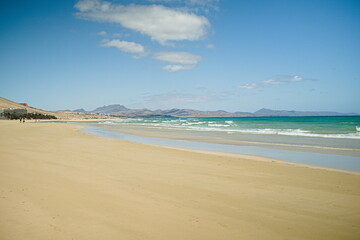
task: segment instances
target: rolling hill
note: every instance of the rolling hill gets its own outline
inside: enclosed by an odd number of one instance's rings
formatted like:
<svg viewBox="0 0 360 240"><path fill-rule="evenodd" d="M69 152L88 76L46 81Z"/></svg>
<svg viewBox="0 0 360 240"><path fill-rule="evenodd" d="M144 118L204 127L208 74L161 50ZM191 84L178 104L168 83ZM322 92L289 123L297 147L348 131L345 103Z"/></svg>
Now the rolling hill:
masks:
<svg viewBox="0 0 360 240"><path fill-rule="evenodd" d="M25 106L19 103L0 97L0 109L6 109L10 108L17 109L26 109L30 113L38 113L47 115L51 115L55 116L59 119L69 120L72 119L99 119L104 118L104 116L94 113L90 113L86 112L82 113L70 111L48 111L36 108L29 106Z"/></svg>

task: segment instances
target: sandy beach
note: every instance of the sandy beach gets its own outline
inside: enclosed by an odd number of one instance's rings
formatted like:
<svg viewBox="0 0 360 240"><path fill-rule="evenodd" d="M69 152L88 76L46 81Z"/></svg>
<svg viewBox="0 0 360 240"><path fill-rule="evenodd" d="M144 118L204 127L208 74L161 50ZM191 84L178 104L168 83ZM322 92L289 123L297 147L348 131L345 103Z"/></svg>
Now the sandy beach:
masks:
<svg viewBox="0 0 360 240"><path fill-rule="evenodd" d="M83 126L57 123L27 123L21 124L17 121L0 121L0 239L108 239L144 239L148 240L191 239L198 240L231 239L360 239L360 175L356 173L335 171L291 164L258 157L224 154L212 154L187 150L173 149L98 137L79 131Z"/></svg>

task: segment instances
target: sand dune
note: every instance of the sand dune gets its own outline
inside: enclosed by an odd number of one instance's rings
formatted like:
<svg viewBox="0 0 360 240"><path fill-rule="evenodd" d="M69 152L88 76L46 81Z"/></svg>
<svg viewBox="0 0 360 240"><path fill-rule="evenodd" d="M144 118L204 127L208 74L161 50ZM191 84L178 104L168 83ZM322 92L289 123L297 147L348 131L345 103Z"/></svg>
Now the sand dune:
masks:
<svg viewBox="0 0 360 240"><path fill-rule="evenodd" d="M226 239L360 239L360 175L344 173L287 164L264 159L259 161L247 156L225 156L157 147L98 137L77 131L80 127L75 125L48 123L31 123L21 124L16 121L0 121L0 239L144 239L148 240L191 239L197 240Z"/></svg>

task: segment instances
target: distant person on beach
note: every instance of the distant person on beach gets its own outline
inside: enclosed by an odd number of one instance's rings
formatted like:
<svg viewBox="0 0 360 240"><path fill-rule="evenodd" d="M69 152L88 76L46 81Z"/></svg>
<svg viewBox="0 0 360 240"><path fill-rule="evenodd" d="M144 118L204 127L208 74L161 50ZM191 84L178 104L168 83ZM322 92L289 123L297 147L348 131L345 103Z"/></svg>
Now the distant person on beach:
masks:
<svg viewBox="0 0 360 240"><path fill-rule="evenodd" d="M25 123L25 118L23 118L23 123Z"/></svg>
<svg viewBox="0 0 360 240"><path fill-rule="evenodd" d="M18 118L20 119L20 124L22 122L22 118Z"/></svg>

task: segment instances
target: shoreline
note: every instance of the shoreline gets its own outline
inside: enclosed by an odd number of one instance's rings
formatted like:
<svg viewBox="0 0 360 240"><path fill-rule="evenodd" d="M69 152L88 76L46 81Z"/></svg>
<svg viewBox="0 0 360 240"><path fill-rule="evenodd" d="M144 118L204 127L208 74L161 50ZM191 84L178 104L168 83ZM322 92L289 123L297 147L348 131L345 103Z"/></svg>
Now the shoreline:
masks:
<svg viewBox="0 0 360 240"><path fill-rule="evenodd" d="M0 122L0 165L0 212L0 235L2 239L110 239L147 239L152 240L213 239L356 239L360 233L360 179L359 175L270 161L255 161L246 156L222 154L173 149L100 137L81 132L83 125L50 123L39 124L31 123Z"/></svg>
<svg viewBox="0 0 360 240"><path fill-rule="evenodd" d="M285 150L305 152L320 153L335 155L356 157L360 157L360 140L354 139L345 139L309 136L290 136L274 134L250 134L233 132L226 134L215 131L189 131L189 129L164 128L160 128L149 126L133 125L135 126L111 124L112 119L103 120L87 121L60 121L58 122L87 124L91 126L100 126L108 130L133 135L147 137L164 138L178 140L185 140L199 142L216 143L221 144L245 146L250 146L263 147L267 148ZM108 120L110 124L105 124Z"/></svg>
<svg viewBox="0 0 360 240"><path fill-rule="evenodd" d="M274 161L281 162L285 164L293 164L313 168L319 168L334 171L346 172L356 174L360 174L360 166L357 160L360 160L360 158L342 156L338 157L335 155L321 153L321 154L316 153L286 150L268 148L264 148L257 146L241 146L219 143L221 144L216 143L178 139L169 139L165 137L149 137L129 134L117 131L112 131L107 128L88 126L80 131L102 137L116 139L162 147L177 149L181 149L187 151L192 151L212 154L214 153L226 155L237 155L243 157L260 158L267 159L267 161Z"/></svg>
<svg viewBox="0 0 360 240"><path fill-rule="evenodd" d="M141 138L155 138L155 139L188 141L197 143L203 143L232 145L239 142L228 142L214 139L210 140L203 138L198 139L189 137L179 137L178 135L172 136L160 134L154 134L154 132L149 132L137 130L112 129L108 126L103 126L93 125L92 122L105 121L114 120L112 119L107 119L95 120L91 119L85 120L77 120L72 120L44 121L42 122L55 123L64 123L76 125L81 128L80 131L96 136L99 136L105 138L113 138L122 141L126 141L160 147L207 154L211 154L227 156L248 158L253 160L268 161L276 162L286 164L291 164L304 167L345 173L357 175L360 175L360 166L359 170L341 169L343 168L329 167L325 166L286 160L264 155L260 155L254 152L252 153L235 153L223 151L216 151L208 149L199 149L195 148L170 146L160 143L142 142ZM321 150L319 151L314 151L313 153L318 153L332 156L338 154L325 153L326 150L333 150L340 151L338 150L351 151L360 151L360 149L353 149L331 148L315 146L304 146L285 144L277 144L254 142L247 142L239 141L244 144L239 146L244 147L252 147L261 148L263 147L281 151L284 150L290 152L303 152L307 153L307 151L303 151L302 148L313 148ZM122 134L139 137L137 140L125 140L120 137L113 137L84 131L90 126L94 126L110 132L118 132ZM287 148L277 148L276 145L289 147ZM349 155L347 156L353 157L353 155ZM312 153L312 151L308 152ZM80 124L85 123L87 124Z"/></svg>
<svg viewBox="0 0 360 240"><path fill-rule="evenodd" d="M284 150L307 152L331 154L334 155L340 155L356 157L360 157L360 148L339 147L329 146L322 146L299 143L271 142L272 137L279 137L279 136L259 135L255 134L251 136L256 140L242 140L241 138L244 134L235 135L238 137L232 137L224 138L224 135L218 135L218 133L196 132L183 131L172 129L158 129L140 126L132 127L105 125L100 123L91 125L92 126L100 126L108 130L127 134L145 137L166 138L176 140L185 140L199 142L215 143L232 145L261 147ZM282 141L286 140L303 139L302 141L309 141L314 144L320 138L310 137L298 137L280 136L281 138L285 138ZM262 136L267 138L269 142L259 141ZM338 139L334 140L338 142Z"/></svg>

